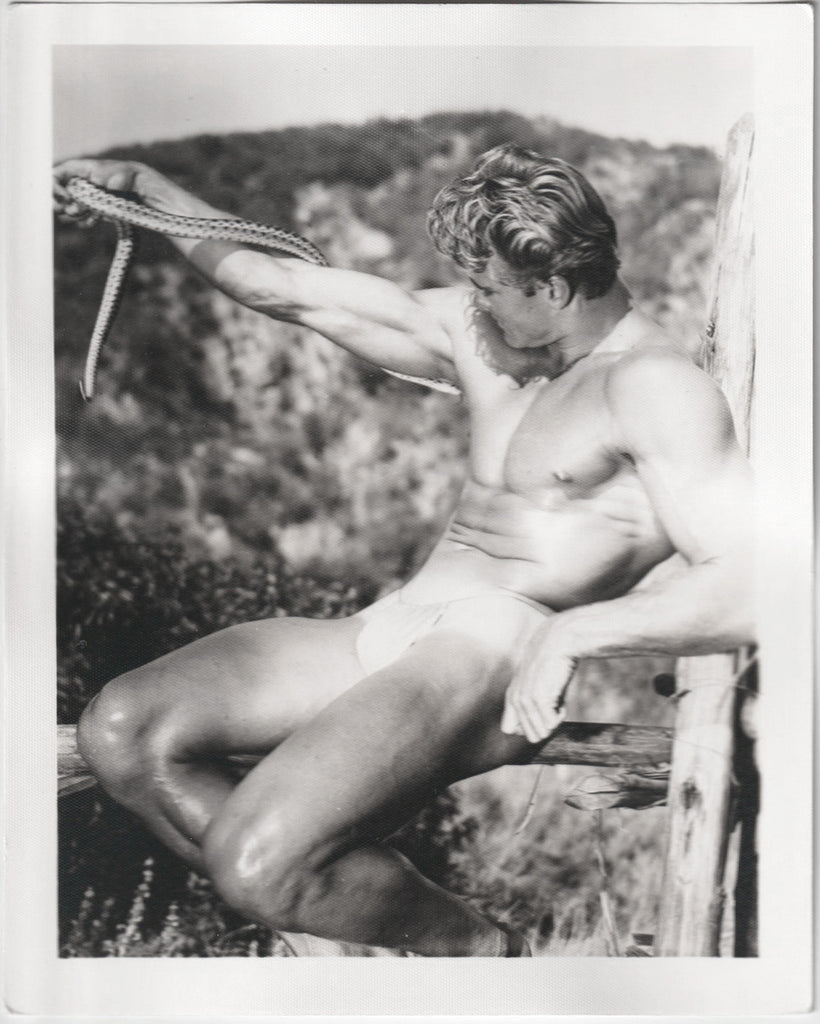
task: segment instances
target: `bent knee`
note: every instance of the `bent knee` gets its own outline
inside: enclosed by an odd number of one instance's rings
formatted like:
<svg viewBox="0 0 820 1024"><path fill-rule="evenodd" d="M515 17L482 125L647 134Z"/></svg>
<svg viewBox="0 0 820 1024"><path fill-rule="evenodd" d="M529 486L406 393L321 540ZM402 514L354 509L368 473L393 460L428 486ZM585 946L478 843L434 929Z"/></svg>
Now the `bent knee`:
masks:
<svg viewBox="0 0 820 1024"><path fill-rule="evenodd" d="M156 710L140 691L134 672L111 681L93 698L84 711L78 724L77 739L79 752L105 789L123 802L149 770L154 758L158 716Z"/></svg>
<svg viewBox="0 0 820 1024"><path fill-rule="evenodd" d="M268 814L264 824L230 825L222 814L214 820L205 835L201 849L204 864L219 895L233 909L247 918L261 921L277 929L287 931L309 931L310 910L320 896L322 882L315 858L305 853L298 836L298 825L292 821L289 826L272 823Z"/></svg>

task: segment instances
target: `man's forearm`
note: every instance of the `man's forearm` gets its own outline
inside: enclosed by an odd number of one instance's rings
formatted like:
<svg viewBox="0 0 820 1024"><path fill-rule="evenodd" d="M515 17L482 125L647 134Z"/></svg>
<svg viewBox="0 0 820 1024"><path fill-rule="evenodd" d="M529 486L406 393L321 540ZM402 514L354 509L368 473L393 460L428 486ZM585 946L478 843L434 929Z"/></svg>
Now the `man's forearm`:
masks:
<svg viewBox="0 0 820 1024"><path fill-rule="evenodd" d="M550 617L529 642L519 669L507 691L501 727L504 732L525 735L532 743L545 739L564 718L564 695L580 659L661 654L677 656L689 656L725 652L754 641L752 589L747 572L731 572L719 562L691 566L649 588L612 600L573 608Z"/></svg>
<svg viewBox="0 0 820 1024"><path fill-rule="evenodd" d="M165 212L182 216L209 218L225 218L231 215L217 209L176 184L148 165L138 163L134 165L134 190L141 200L151 207Z"/></svg>
<svg viewBox="0 0 820 1024"><path fill-rule="evenodd" d="M663 654L677 656L688 656L723 652L754 641L754 619L751 582L748 573L730 571L716 564L706 563L688 567L648 588L613 600L578 607L559 614L552 620L550 632L553 642L559 638L564 652L573 658Z"/></svg>
<svg viewBox="0 0 820 1024"><path fill-rule="evenodd" d="M247 304L247 274L244 262L259 256L238 243L213 240L206 241L168 236L169 240L182 255L213 284L231 297ZM219 210L177 185L149 166L138 163L134 179L134 190L145 204L155 209L176 215L206 219L236 219L235 215Z"/></svg>

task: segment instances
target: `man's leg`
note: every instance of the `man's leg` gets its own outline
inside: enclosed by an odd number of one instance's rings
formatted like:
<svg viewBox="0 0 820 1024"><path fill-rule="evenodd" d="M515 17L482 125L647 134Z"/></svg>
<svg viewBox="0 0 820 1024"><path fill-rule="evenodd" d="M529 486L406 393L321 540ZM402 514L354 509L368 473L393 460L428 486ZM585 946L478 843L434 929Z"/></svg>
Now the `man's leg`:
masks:
<svg viewBox="0 0 820 1024"><path fill-rule="evenodd" d="M209 827L203 841L203 860L223 898L245 915L278 929L379 946L399 947L428 956L505 955L501 930L460 900L422 877L402 856L380 843L438 792L456 780L508 763L527 760L534 749L521 738L504 735L499 728L504 694L518 653L543 618L534 610L510 598L487 598L455 602L435 630L397 661L347 690L306 725L289 736L240 783Z"/></svg>
<svg viewBox="0 0 820 1024"><path fill-rule="evenodd" d="M78 729L79 748L106 791L139 816L172 849L193 866L204 871L199 848L204 832L237 784L224 759L230 753L267 753L363 676L354 648L360 622L354 618L341 620L272 619L244 624L215 633L110 682L85 710Z"/></svg>

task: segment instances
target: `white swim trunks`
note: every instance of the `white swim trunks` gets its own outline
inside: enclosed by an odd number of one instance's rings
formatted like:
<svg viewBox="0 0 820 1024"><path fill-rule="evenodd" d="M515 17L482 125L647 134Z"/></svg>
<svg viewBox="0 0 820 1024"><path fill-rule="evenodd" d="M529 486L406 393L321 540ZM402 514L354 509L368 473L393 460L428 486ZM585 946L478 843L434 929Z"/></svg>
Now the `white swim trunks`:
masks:
<svg viewBox="0 0 820 1024"><path fill-rule="evenodd" d="M522 595L498 590L486 590L476 594L440 602L422 604L409 601L404 597L403 590L399 589L380 599L358 614L365 622L356 641L357 655L365 673L369 675L394 662L435 627L449 608L458 603L479 598L504 596L509 599L523 603L546 616L552 614L546 607Z"/></svg>

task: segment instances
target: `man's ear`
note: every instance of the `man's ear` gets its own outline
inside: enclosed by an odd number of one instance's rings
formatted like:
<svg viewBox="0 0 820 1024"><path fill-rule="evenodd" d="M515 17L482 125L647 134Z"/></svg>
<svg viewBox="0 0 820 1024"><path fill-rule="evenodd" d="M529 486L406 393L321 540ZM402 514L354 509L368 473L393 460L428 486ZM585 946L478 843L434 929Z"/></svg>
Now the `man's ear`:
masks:
<svg viewBox="0 0 820 1024"><path fill-rule="evenodd" d="M553 275L548 280L545 287L546 295L549 302L555 309L564 309L570 302L572 298L572 290L564 277L557 275Z"/></svg>

